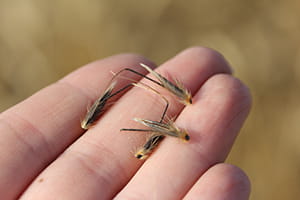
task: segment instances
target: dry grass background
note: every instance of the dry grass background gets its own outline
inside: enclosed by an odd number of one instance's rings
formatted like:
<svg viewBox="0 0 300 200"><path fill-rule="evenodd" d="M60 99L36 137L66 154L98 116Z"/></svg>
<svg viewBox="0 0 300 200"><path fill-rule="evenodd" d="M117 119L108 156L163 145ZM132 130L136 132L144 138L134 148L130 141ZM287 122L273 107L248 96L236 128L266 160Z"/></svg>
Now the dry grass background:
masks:
<svg viewBox="0 0 300 200"><path fill-rule="evenodd" d="M33 0L0 0L0 110L2 111L25 98L46 85L57 80L78 67L91 61L121 52L137 52L155 61L159 64L186 47L197 45L204 45L220 51L234 67L235 75L241 79L251 88L254 99L253 109L233 149L228 161L241 167L248 173L253 184L251 200L275 199L300 199L300 137L299 133L300 105L299 83L300 79L300 20L300 2L295 0L278 1L264 0L243 1L237 0L213 1L203 1L199 0L189 1L156 0L152 1L132 0L127 1L105 0L70 1L64 0L43 1Z"/></svg>

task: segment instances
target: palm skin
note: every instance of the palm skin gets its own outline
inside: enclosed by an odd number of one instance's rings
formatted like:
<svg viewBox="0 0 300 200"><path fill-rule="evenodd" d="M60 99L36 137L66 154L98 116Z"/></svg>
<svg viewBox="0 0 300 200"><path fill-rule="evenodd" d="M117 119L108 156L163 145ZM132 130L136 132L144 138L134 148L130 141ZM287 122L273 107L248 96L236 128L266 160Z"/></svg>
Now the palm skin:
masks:
<svg viewBox="0 0 300 200"><path fill-rule="evenodd" d="M191 199L220 200L218 199L243 200L249 198L250 188L249 180L242 170L224 162L242 125L248 114L251 104L251 99L248 89L238 80L231 75L230 67L221 55L210 49L199 47L192 47L180 53L157 68L158 72L168 77L176 77L193 93L193 104L185 107L171 97L167 116L178 116L175 123L189 132L191 139L187 144L173 137L166 137L152 155L144 162L134 158L132 151L145 142L145 133L120 133L120 128L139 127L132 119L136 117L158 120L163 109L163 104L159 98L140 88L132 88L118 98L94 126L84 133L80 126L80 120L84 116L88 102L93 102L107 86L112 76L110 72L117 72L126 66L145 74L139 63L154 67L153 63L140 56L131 54L116 55L87 65L75 71L53 84L43 89L22 102L1 113L0 118L0 193L2 199L73 199L160 199L164 200ZM119 80L118 87L126 85L128 80ZM132 73L125 76L137 79ZM162 94L169 96L165 91L161 90Z"/></svg>

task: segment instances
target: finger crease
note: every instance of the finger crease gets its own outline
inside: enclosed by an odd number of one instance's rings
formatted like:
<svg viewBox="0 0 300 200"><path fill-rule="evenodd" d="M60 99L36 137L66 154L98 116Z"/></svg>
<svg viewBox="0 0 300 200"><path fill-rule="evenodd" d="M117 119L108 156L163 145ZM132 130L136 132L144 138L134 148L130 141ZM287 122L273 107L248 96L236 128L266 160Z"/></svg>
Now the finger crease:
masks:
<svg viewBox="0 0 300 200"><path fill-rule="evenodd" d="M41 151L41 149L45 149L49 156L50 155L54 155L54 151L50 148L50 145L42 131L41 131L29 121L26 119L22 117L17 113L10 111L14 114L11 116L7 114L6 115L5 117L3 116L0 121L8 126L19 140L22 143L33 153L37 155L40 155ZM39 146L35 146L30 140L31 137L28 137L28 135L33 136L39 136L39 138L41 142L38 142ZM16 122L21 124L20 129L15 128L16 123L12 124L12 122ZM20 130L24 131L22 134Z"/></svg>
<svg viewBox="0 0 300 200"><path fill-rule="evenodd" d="M57 83L57 84L61 84L76 90L80 93L85 97L88 99L93 100L91 99L95 99L96 98L91 96L93 95L91 95L82 88L77 86L71 82L67 81L62 79L63 80L59 80Z"/></svg>
<svg viewBox="0 0 300 200"><path fill-rule="evenodd" d="M72 149L72 148L68 149L66 153L70 153L76 156L76 157L83 167L87 169L90 173L95 175L108 184L112 183L113 181L117 179L121 182L121 180L127 180L130 176L125 169L121 164L117 154L111 150L101 143L95 143L90 141L82 140L85 144L83 146L87 145L92 151L90 152ZM83 149L84 147L79 148Z"/></svg>

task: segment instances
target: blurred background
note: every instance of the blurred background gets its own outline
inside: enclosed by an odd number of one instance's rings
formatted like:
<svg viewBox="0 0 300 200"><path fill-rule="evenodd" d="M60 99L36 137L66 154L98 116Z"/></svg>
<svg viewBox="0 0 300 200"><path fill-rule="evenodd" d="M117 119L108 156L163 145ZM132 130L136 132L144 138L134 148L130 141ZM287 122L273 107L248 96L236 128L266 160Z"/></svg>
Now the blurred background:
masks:
<svg viewBox="0 0 300 200"><path fill-rule="evenodd" d="M217 1L191 0L186 1L174 0L155 0L151 1L133 0L124 1L104 0L69 1L65 0L42 1L34 0L0 0L0 112L22 100L47 85L59 79L80 66L97 59L123 52L134 52L142 54L159 64L189 46L199 45L214 48L223 54L234 68L235 74L249 86L253 95L254 103L252 111L227 161L244 169L252 181L251 200L265 200L300 199L300 137L299 133L300 103L299 83L300 79L300 2L295 0L276 1L266 0L254 0L250 1L232 0Z"/></svg>

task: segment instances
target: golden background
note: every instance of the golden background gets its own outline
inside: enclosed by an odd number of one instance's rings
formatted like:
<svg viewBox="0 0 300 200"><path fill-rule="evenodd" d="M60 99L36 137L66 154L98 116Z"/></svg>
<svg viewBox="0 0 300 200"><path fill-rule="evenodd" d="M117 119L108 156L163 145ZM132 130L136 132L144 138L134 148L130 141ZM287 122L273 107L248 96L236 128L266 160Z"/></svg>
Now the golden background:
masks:
<svg viewBox="0 0 300 200"><path fill-rule="evenodd" d="M239 0L209 1L194 0L190 1L155 0L151 1L135 0L124 1L104 0L69 1L65 0L42 1L34 0L0 0L0 112L22 100L48 84L57 80L80 66L97 59L123 52L134 52L142 54L159 64L189 46L201 45L216 49L224 55L234 68L236 76L243 80L251 89L254 101L253 109L230 155L228 162L237 165L246 171L252 182L251 200L265 200L300 199L300 137L299 133L300 121L300 96L299 92L300 70L300 20L300 2L295 0L276 1L264 0L243 1Z"/></svg>

